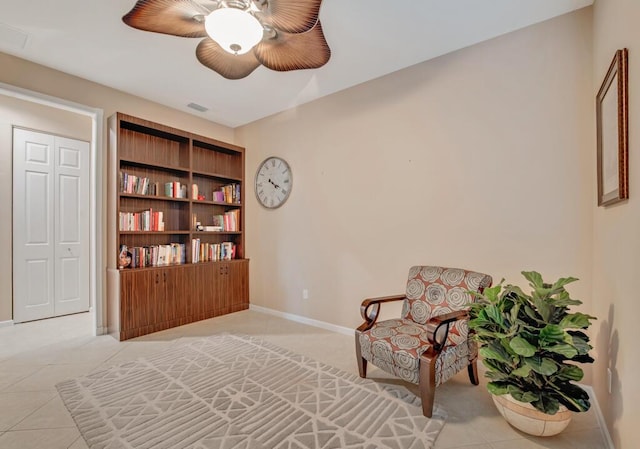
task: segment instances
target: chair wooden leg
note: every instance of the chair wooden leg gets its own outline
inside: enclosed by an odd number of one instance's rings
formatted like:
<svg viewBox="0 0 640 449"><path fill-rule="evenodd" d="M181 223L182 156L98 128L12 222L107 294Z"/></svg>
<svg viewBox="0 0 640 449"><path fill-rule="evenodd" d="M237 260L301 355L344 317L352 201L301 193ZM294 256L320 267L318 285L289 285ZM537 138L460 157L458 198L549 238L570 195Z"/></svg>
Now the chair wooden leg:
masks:
<svg viewBox="0 0 640 449"><path fill-rule="evenodd" d="M423 414L426 417L431 418L433 410L435 391L436 386L435 381L435 365L438 354L429 350L420 357L419 378L419 389L421 398Z"/></svg>
<svg viewBox="0 0 640 449"><path fill-rule="evenodd" d="M359 338L359 332L356 332L355 337L356 356L358 365L359 375L362 378L366 378L367 364L367 360L363 358L361 354L361 350Z"/></svg>
<svg viewBox="0 0 640 449"><path fill-rule="evenodd" d="M467 366L468 370L469 378L472 384L474 385L478 385L479 383L478 371L477 366L477 359L475 359Z"/></svg>

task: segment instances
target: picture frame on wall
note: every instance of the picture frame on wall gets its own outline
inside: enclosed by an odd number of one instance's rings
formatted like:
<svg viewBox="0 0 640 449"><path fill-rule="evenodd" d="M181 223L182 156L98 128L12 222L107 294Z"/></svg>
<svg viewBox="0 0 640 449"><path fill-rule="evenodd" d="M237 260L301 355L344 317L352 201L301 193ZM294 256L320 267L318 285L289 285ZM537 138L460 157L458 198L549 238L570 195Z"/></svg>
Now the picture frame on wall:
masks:
<svg viewBox="0 0 640 449"><path fill-rule="evenodd" d="M628 70L627 66L628 58L628 50L624 48L616 51L615 55L598 93L596 99L597 139L597 166L598 206L607 206L628 199Z"/></svg>

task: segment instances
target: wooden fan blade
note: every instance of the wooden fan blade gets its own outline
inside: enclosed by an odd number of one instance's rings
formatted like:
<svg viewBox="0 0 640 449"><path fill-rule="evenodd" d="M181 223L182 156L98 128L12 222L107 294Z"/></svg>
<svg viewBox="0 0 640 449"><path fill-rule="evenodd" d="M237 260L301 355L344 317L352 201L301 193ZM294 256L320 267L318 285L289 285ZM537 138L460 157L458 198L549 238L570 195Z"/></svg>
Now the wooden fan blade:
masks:
<svg viewBox="0 0 640 449"><path fill-rule="evenodd" d="M319 20L314 28L305 33L295 34L280 32L272 39L265 39L254 48L254 52L257 58L262 64L270 69L278 71L285 71L316 68L320 67L327 63L331 55L331 51L325 39Z"/></svg>
<svg viewBox="0 0 640 449"><path fill-rule="evenodd" d="M154 32L183 37L203 37L207 36L204 25L204 21L197 21L193 16L206 16L209 12L208 10L192 0L138 0L135 6L122 19L127 25L141 30Z"/></svg>
<svg viewBox="0 0 640 449"><path fill-rule="evenodd" d="M222 76L228 79L240 79L246 77L256 69L260 64L252 52L241 55L235 55L227 52L219 46L216 42L208 37L201 41L196 50L196 55L198 59L202 64L218 73Z"/></svg>
<svg viewBox="0 0 640 449"><path fill-rule="evenodd" d="M268 3L268 8L261 12L261 17L264 24L276 29L291 33L301 33L309 30L315 26L318 20L320 7L322 0L270 0Z"/></svg>

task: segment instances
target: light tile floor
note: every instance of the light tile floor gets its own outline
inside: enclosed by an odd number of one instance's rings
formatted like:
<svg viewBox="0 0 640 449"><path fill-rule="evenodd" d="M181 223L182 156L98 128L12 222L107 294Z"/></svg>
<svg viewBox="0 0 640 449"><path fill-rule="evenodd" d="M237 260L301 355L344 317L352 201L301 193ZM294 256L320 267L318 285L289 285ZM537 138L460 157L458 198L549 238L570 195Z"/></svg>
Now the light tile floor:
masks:
<svg viewBox="0 0 640 449"><path fill-rule="evenodd" d="M87 447L55 389L57 382L160 351L181 337L193 338L226 332L260 336L279 346L308 356L357 375L353 337L335 333L254 311L243 311L119 343L110 336L91 337L91 315L81 314L0 328L0 448L5 449L82 449ZM600 449L606 448L594 411L574 415L573 421L565 431L556 437L538 438L528 436L510 427L498 413L484 387L484 380L478 388L470 385L465 370L437 390L436 399L448 413L447 422L436 443L436 449ZM370 364L368 377L383 382L400 382ZM416 393L416 387L406 384Z"/></svg>

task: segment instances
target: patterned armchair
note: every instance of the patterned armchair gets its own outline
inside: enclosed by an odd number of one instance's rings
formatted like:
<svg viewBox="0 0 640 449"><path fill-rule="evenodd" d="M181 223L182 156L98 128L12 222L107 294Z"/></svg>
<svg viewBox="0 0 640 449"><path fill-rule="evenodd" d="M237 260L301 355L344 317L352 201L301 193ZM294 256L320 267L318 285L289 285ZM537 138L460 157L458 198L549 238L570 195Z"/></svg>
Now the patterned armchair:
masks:
<svg viewBox="0 0 640 449"><path fill-rule="evenodd" d="M422 402L423 414L428 417L432 416L435 388L467 366L471 383L478 385L477 364L477 343L468 337L467 316L467 305L476 299L468 291L481 292L492 284L492 278L485 274L460 269L431 266L415 266L410 268L405 295L365 299L361 306L361 313L365 322L355 330L356 353L360 376L366 378L367 361L404 380L418 385ZM404 300L400 319L377 321L381 303Z"/></svg>

